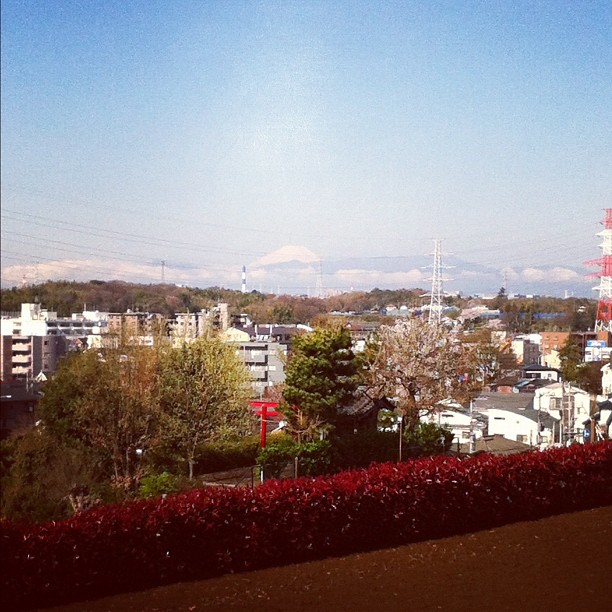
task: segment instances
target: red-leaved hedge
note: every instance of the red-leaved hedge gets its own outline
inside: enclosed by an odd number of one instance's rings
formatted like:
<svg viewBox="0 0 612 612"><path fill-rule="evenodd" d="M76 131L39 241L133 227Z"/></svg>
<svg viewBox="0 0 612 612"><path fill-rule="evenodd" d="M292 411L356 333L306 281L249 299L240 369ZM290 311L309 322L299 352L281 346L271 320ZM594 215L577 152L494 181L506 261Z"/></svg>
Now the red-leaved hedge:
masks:
<svg viewBox="0 0 612 612"><path fill-rule="evenodd" d="M12 610L92 598L123 591L141 589L175 581L208 577L225 573L374 549L494 527L515 521L535 519L554 514L612 504L612 441L505 457L484 455L467 459L440 456L401 464L384 464L323 478L270 481L256 488L207 488L152 501L143 501L95 508L65 521L40 525L17 525L4 520L0 525L2 568L0 580L0 595Z"/></svg>

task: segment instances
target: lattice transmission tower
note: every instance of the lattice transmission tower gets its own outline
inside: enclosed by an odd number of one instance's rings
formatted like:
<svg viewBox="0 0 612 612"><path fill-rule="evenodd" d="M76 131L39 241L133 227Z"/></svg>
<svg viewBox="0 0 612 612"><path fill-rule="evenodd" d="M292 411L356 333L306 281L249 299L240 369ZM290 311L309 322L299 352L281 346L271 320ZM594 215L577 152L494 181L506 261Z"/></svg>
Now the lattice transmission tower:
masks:
<svg viewBox="0 0 612 612"><path fill-rule="evenodd" d="M431 292L425 295L430 297L430 302L428 322L438 325L441 324L443 308L443 298L444 294L443 287L443 283L445 279L442 274L442 270L450 267L442 265L442 260L441 239L434 239L434 251L433 255L434 259L433 267Z"/></svg>
<svg viewBox="0 0 612 612"><path fill-rule="evenodd" d="M603 241L600 245L602 252L602 257L598 259L585 262L586 265L596 265L600 266L599 272L589 275L590 277L599 278L600 282L599 286L594 288L599 294L595 326L595 332L602 331L612 332L612 208L605 209L605 217L602 223L605 229L596 235L603 237Z"/></svg>

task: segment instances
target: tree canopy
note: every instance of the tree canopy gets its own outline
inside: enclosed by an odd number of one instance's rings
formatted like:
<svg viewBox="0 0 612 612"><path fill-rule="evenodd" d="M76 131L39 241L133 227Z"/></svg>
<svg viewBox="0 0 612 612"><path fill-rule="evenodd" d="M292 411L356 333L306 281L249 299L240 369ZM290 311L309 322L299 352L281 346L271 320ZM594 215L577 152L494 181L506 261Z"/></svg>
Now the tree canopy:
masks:
<svg viewBox="0 0 612 612"><path fill-rule="evenodd" d="M323 429L333 427L339 409L352 400L356 384L357 363L351 347L352 343L349 330L345 328L318 328L312 333L298 337L294 340L293 354L286 368L286 377L283 393L285 405L284 411L290 427L300 439L311 440Z"/></svg>
<svg viewBox="0 0 612 612"><path fill-rule="evenodd" d="M77 353L62 361L55 375L46 385L40 407L40 414L43 425L50 433L65 442L78 441L100 453L111 462L114 480L130 487L138 476L139 462L138 457L155 443L160 426L159 393L159 375L160 371L159 352L149 347L124 346L114 349L106 349L102 352L92 351Z"/></svg>
<svg viewBox="0 0 612 612"><path fill-rule="evenodd" d="M161 405L164 418L163 439L178 450L188 463L190 477L192 479L197 448L204 443L250 433L253 426L253 417L248 405L251 392L248 373L232 347L213 337L202 337L192 343L186 343L167 352L164 357L161 379Z"/></svg>
<svg viewBox="0 0 612 612"><path fill-rule="evenodd" d="M393 398L408 430L413 430L417 427L420 414L434 412L441 401L449 398L461 402L466 401L474 390L475 380L475 365L473 353L457 336L442 326L432 325L422 319L411 319L397 321L394 326L381 326L378 337L370 346L366 354L367 370L366 377L370 386L378 395Z"/></svg>

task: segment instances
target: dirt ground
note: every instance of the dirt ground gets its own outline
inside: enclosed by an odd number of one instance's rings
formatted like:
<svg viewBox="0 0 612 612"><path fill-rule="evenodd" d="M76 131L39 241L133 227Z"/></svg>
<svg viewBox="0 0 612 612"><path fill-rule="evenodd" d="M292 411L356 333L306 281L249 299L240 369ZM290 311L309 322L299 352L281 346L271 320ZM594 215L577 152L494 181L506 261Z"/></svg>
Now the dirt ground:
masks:
<svg viewBox="0 0 612 612"><path fill-rule="evenodd" d="M519 523L473 534L413 544L403 547L233 575L197 582L176 584L142 592L119 595L93 601L48 609L56 612L173 611L229 612L234 611L266 612L327 611L373 612L378 611L543 611L547 612L612 610L612 506L577 513L561 515L538 521Z"/></svg>

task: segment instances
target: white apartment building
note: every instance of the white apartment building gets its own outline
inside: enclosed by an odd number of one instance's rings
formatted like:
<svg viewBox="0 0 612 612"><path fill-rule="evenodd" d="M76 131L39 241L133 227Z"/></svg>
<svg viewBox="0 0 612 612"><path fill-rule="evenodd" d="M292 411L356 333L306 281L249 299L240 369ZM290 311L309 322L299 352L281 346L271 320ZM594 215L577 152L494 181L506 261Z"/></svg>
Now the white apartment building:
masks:
<svg viewBox="0 0 612 612"><path fill-rule="evenodd" d="M88 345L105 330L106 322L104 313L86 311L81 314L75 314L68 318L58 318L56 312L41 308L40 304L25 303L21 305L21 312L19 316L3 316L0 320L0 376L3 381L14 380L32 380L41 374L53 372L56 368L58 359L68 351L71 343L81 344L85 341Z"/></svg>

